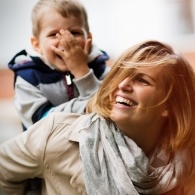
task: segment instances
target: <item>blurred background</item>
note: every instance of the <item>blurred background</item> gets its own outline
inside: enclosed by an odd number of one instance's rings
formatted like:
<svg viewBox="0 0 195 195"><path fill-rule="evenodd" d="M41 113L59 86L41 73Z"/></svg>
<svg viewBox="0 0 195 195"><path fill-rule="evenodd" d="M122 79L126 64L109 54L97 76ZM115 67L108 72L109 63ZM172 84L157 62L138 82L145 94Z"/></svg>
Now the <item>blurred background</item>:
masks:
<svg viewBox="0 0 195 195"><path fill-rule="evenodd" d="M113 61L126 49L134 44L144 40L153 39L165 42L171 45L177 50L185 55L195 68L195 0L111 0L81 0L85 6L88 12L90 28L93 35L93 42L97 44L101 49L106 51L110 56L110 60ZM31 24L31 9L38 0L0 0L0 22L1 26L0 47L0 127L0 143L16 135L22 131L19 118L13 106L13 99L14 95L13 84L13 73L7 68L7 64L11 59L15 53L25 48L30 48Z"/></svg>

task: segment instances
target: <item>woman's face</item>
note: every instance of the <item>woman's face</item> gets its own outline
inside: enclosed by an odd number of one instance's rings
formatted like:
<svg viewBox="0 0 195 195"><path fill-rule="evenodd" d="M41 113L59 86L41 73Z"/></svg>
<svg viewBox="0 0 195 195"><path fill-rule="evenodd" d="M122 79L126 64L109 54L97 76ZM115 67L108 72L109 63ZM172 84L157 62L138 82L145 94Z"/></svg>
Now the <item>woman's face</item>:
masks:
<svg viewBox="0 0 195 195"><path fill-rule="evenodd" d="M165 86L165 82L163 78L162 71L161 71L163 67L155 67L151 68L136 69L133 75L126 78L119 84L117 89L112 98L115 102L112 108L110 117L123 132L128 135L129 129L136 128L140 130L143 128L153 128L153 126L161 123L162 119L168 115L168 112L166 106L164 103L157 106L154 106L158 104L164 99L166 95Z"/></svg>

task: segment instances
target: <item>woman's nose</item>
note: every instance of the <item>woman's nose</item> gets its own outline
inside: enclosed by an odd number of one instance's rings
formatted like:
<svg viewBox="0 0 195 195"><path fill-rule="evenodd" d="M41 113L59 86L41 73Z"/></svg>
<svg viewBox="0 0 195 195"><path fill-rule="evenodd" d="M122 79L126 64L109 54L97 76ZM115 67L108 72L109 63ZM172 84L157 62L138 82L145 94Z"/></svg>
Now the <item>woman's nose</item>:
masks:
<svg viewBox="0 0 195 195"><path fill-rule="evenodd" d="M118 86L119 89L123 90L127 90L132 91L133 87L132 89L132 80L129 78L125 78L123 81L122 80Z"/></svg>

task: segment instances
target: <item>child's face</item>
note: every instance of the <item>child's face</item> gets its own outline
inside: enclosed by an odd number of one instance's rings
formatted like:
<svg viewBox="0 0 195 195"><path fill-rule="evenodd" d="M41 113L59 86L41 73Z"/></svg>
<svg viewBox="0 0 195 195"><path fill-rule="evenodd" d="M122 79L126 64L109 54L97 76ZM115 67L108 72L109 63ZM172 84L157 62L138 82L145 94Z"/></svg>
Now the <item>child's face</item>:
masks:
<svg viewBox="0 0 195 195"><path fill-rule="evenodd" d="M75 37L76 42L82 47L80 48L84 48L85 42L88 37L88 35L84 27L84 25L81 19L73 16L68 17L70 18L65 18L58 13L54 10L53 10L48 14L44 14L42 18L41 19L41 31L39 36L37 40L37 44L36 47L34 46L35 50L42 55L43 55L44 60L49 64L55 67L58 67L58 71L60 66L61 67L61 71L66 71L68 70L63 60L51 50L51 45L56 46L54 47L59 47L59 41L56 36L56 35L61 29L65 30L69 30L71 34Z"/></svg>

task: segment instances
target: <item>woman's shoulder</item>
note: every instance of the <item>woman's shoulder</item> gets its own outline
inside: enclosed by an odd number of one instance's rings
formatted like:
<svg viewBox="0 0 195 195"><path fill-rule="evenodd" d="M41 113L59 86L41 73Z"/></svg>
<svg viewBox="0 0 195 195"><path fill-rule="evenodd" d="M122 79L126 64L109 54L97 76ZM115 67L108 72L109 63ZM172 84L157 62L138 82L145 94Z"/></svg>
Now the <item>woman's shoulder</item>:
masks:
<svg viewBox="0 0 195 195"><path fill-rule="evenodd" d="M179 185L179 187L177 187L174 189L170 191L163 194L164 195L174 195L172 194L181 195L194 195L195 193L195 173L193 174L187 178L185 180L183 184Z"/></svg>
<svg viewBox="0 0 195 195"><path fill-rule="evenodd" d="M63 123L71 123L81 116L83 115L76 113L71 113L57 112L53 112L49 114L52 116L53 115L55 123L60 123L58 122Z"/></svg>
<svg viewBox="0 0 195 195"><path fill-rule="evenodd" d="M78 135L83 123L83 122L87 116L88 115L82 114L72 113L54 112L49 114L50 117L48 119L50 123L52 123L53 128L51 128L55 131L59 131L57 130L63 131L66 135L66 136L69 140L78 142Z"/></svg>
<svg viewBox="0 0 195 195"><path fill-rule="evenodd" d="M184 193L182 194L187 195L194 195L195 193L195 173L193 173L190 177L186 179L183 185L183 191Z"/></svg>

